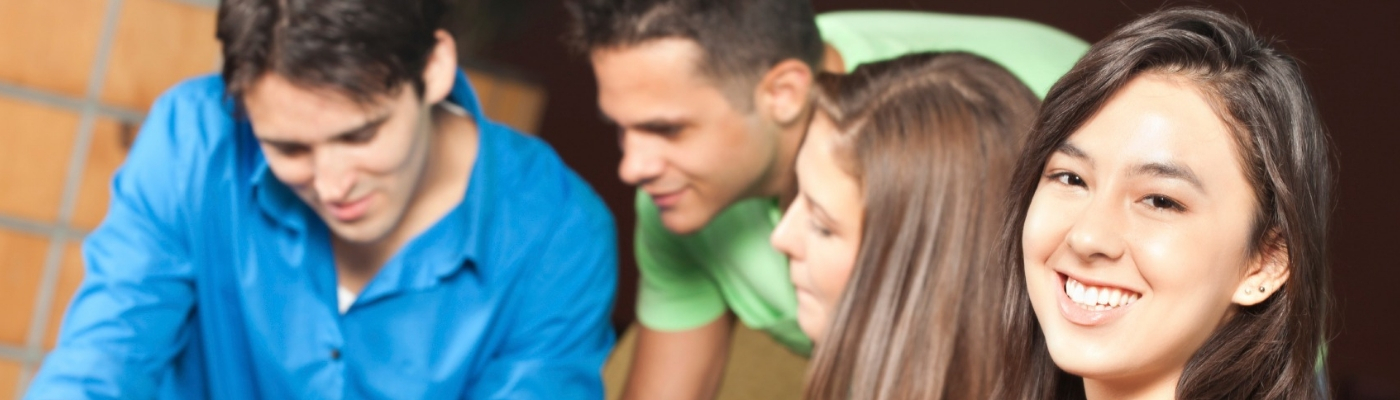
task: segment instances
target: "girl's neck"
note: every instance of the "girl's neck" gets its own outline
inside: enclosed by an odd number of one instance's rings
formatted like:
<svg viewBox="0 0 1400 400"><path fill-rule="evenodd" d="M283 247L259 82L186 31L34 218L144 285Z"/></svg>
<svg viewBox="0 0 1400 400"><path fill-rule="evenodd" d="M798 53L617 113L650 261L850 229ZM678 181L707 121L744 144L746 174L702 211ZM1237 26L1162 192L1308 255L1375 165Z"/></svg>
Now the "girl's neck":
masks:
<svg viewBox="0 0 1400 400"><path fill-rule="evenodd" d="M1104 400L1113 399L1136 400L1168 400L1175 399L1176 388L1182 373L1182 369L1178 369L1173 372L1146 377L1134 377L1114 379L1096 379L1084 378L1085 395L1088 400Z"/></svg>

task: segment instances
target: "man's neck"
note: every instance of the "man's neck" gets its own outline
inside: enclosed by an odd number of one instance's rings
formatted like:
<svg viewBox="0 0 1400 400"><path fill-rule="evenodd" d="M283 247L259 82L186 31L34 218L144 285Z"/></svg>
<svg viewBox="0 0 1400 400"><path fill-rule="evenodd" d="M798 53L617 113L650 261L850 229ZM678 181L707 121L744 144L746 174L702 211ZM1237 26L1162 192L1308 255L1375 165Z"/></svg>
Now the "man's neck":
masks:
<svg viewBox="0 0 1400 400"><path fill-rule="evenodd" d="M813 111L813 104L809 104L806 111L793 123L788 126L778 128L782 130L779 141L777 159L772 167L771 172L757 197L774 197L778 199L779 205L784 211L798 195L798 185L795 172L795 165L796 159L811 120L810 116Z"/></svg>
<svg viewBox="0 0 1400 400"><path fill-rule="evenodd" d="M426 155L427 159L422 176L398 225L381 239L370 243L349 243L333 238L333 245L337 267L338 284L355 293L359 293L387 262L412 239L430 228L461 203L465 196L477 155L479 137L476 125L470 116L459 115L438 106L432 109L432 132Z"/></svg>

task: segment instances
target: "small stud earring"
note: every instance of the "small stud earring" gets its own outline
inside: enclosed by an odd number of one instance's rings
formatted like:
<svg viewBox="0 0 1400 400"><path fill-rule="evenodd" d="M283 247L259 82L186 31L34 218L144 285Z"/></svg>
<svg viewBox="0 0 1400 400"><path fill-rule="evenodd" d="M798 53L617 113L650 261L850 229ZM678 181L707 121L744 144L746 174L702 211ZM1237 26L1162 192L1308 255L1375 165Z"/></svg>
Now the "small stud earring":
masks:
<svg viewBox="0 0 1400 400"><path fill-rule="evenodd" d="M1263 286L1261 285L1258 289L1260 293L1264 293L1266 290L1265 286Z"/></svg>
<svg viewBox="0 0 1400 400"><path fill-rule="evenodd" d="M1252 294L1252 290L1250 288L1246 288L1244 291L1245 294Z"/></svg>

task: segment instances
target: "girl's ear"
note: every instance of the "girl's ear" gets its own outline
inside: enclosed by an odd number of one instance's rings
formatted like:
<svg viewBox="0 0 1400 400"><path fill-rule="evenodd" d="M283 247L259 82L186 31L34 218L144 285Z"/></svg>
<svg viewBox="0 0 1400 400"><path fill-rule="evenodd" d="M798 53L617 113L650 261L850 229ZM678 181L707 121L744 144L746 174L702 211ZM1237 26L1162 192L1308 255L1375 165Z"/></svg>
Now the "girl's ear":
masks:
<svg viewBox="0 0 1400 400"><path fill-rule="evenodd" d="M1243 306L1250 306L1258 304L1266 300L1276 292L1280 290L1290 277L1290 265L1288 251L1288 246L1280 231L1273 229L1267 235L1258 252L1252 259L1232 299L1233 303Z"/></svg>

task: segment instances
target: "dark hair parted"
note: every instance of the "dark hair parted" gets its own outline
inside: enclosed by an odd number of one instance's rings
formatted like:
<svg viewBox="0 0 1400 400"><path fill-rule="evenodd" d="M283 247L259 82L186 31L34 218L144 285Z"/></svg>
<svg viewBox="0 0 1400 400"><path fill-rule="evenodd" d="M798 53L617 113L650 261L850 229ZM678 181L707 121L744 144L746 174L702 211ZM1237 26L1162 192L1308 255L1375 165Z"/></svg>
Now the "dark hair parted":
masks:
<svg viewBox="0 0 1400 400"><path fill-rule="evenodd" d="M222 76L229 96L238 100L259 78L268 73L274 73L301 87L333 89L360 103L369 103L379 96L395 94L407 81L419 95L423 93L423 71L437 41L435 35L446 9L445 0L222 0L218 11L217 36L222 43L223 57Z"/></svg>
<svg viewBox="0 0 1400 400"><path fill-rule="evenodd" d="M686 39L695 42L703 52L697 68L701 73L726 89L737 107L747 108L752 104L748 95L766 72L781 61L794 58L805 63L814 71L819 71L823 47L813 10L807 0L576 0L568 3L575 20L568 39L575 51L586 54L595 50L633 46L652 40L668 38Z"/></svg>
<svg viewBox="0 0 1400 400"><path fill-rule="evenodd" d="M1250 255L1277 248L1286 251L1290 278L1267 301L1238 309L1189 359L1176 387L1177 399L1310 399L1323 397L1317 365L1318 351L1323 344L1329 299L1326 242L1334 181L1330 143L1296 61L1239 20L1216 11L1184 8L1155 12L1126 25L1099 42L1049 91L1013 177L1000 252L1005 291L1004 374L994 397L1005 399L1084 398L1082 380L1057 369L1050 356L1027 294L1021 236L1028 209L1049 156L1131 80L1146 73L1179 77L1201 91L1236 137L1236 149L1257 201Z"/></svg>
<svg viewBox="0 0 1400 400"><path fill-rule="evenodd" d="M1009 71L986 59L966 53L923 53L861 66L849 75L822 74L818 76L817 111L829 117L837 128L835 159L859 182L865 201L864 228L853 272L824 341L817 346L807 381L807 399L979 399L988 397L999 365L996 345L997 315L985 311L994 308L996 292L989 286L1001 281L988 277L995 242L1003 216L1003 200L1016 155L1040 100Z"/></svg>

